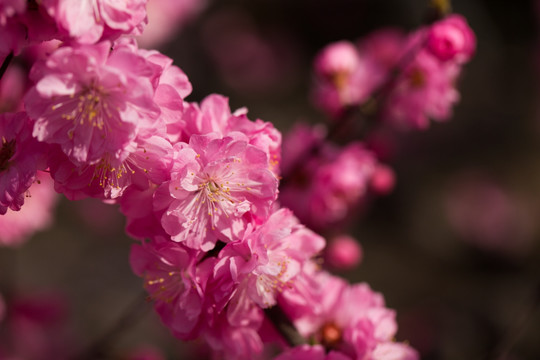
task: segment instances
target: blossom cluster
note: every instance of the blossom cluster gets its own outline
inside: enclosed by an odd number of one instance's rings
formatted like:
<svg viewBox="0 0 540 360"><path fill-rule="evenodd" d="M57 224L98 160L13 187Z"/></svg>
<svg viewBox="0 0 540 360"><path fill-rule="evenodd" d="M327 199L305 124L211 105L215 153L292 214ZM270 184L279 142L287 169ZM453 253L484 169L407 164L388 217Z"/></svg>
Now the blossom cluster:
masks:
<svg viewBox="0 0 540 360"><path fill-rule="evenodd" d="M146 21L146 0L115 2L103 0L47 0L38 2L0 1L0 32L7 40L0 48L0 61L20 53L25 47L50 39L41 54L35 56L22 106L13 105L0 115L0 210L2 227L17 228L8 221L14 212L31 210L25 197L34 196L37 203L49 208L53 196L37 196L51 179L56 191L72 201L89 197L118 204L127 221L126 232L140 241L131 248L130 261L134 273L141 277L162 321L179 340L204 339L218 356L230 359L263 358L265 343L271 343L285 351L276 359L417 359L417 353L408 345L394 341L397 328L394 312L386 307L382 296L363 284L350 285L320 268L315 260L325 246L325 239L314 232L343 222L360 203L384 167L364 144L355 141L341 148L326 142L324 132L299 126L284 143L282 160L282 135L270 122L249 120L246 109L231 110L227 98L213 93L199 103L186 100L193 88L187 76L171 59L155 50L140 49L134 36L142 34ZM426 42L393 85L381 114L395 121L425 127L427 115L442 120L457 97L453 84L461 65L473 54L474 38L461 17L453 16L406 38L393 33L376 34L355 47L348 43L334 44L321 53L314 68L321 81L315 92L320 105L335 114L352 104L364 102L396 66L395 57L408 51L419 41ZM272 324L272 317L267 309L279 307L310 345L288 347ZM278 189L281 176L288 180L278 200ZM13 245L21 240L0 238L0 243ZM317 147L317 155L305 154L308 147ZM37 227L49 220L43 217Z"/></svg>
<svg viewBox="0 0 540 360"><path fill-rule="evenodd" d="M314 102L322 109L337 118L347 107L363 104L374 97L378 101L378 113L382 121L398 126L425 129L429 124L429 119L443 121L450 118L452 107L459 99L459 94L455 88L455 84L464 64L468 62L474 53L476 46L475 35L462 15L452 14L428 27L423 27L409 34L393 29L378 30L357 42L342 41L328 45L318 56L315 62L315 75L317 84L313 92ZM399 69L399 75L395 75L395 69Z"/></svg>

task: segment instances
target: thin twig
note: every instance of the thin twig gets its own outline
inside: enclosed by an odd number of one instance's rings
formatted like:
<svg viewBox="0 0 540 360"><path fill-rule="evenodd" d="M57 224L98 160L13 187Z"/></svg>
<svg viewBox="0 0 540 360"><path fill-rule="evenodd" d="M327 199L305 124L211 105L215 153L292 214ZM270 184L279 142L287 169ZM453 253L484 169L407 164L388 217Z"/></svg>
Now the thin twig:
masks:
<svg viewBox="0 0 540 360"><path fill-rule="evenodd" d="M8 67L12 60L14 56L13 52L10 52L6 57L3 62L0 68L0 80L1 80Z"/></svg>
<svg viewBox="0 0 540 360"><path fill-rule="evenodd" d="M294 325L278 305L272 307L264 309L265 314L269 321L274 325L276 329L283 337L289 346L290 344L292 347L308 343L298 332Z"/></svg>

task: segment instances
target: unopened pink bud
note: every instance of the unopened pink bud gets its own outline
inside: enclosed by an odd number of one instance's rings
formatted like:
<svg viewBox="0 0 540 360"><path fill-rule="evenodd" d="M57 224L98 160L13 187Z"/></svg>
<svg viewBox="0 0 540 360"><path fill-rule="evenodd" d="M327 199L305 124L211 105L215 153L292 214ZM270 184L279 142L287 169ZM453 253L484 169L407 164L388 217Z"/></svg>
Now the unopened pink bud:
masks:
<svg viewBox="0 0 540 360"><path fill-rule="evenodd" d="M326 251L326 260L329 266L333 268L343 270L352 268L360 264L363 257L363 251L358 241L352 237L347 235L341 235L336 237L331 241L330 241Z"/></svg>
<svg viewBox="0 0 540 360"><path fill-rule="evenodd" d="M476 40L473 32L467 23L464 17L454 14L433 25L430 31L428 42L428 48L433 54L443 61L454 59L461 63L468 60L474 53L476 46Z"/></svg>
<svg viewBox="0 0 540 360"><path fill-rule="evenodd" d="M395 184L395 174L393 170L388 166L382 165L377 166L371 179L371 186L372 190L378 194L383 195L388 194L393 191Z"/></svg>
<svg viewBox="0 0 540 360"><path fill-rule="evenodd" d="M317 57L315 61L314 68L318 75L327 76L333 76L339 73L344 73L349 74L353 72L360 63L358 51L356 47L351 42L345 41L341 41L329 45L325 48L322 51Z"/></svg>

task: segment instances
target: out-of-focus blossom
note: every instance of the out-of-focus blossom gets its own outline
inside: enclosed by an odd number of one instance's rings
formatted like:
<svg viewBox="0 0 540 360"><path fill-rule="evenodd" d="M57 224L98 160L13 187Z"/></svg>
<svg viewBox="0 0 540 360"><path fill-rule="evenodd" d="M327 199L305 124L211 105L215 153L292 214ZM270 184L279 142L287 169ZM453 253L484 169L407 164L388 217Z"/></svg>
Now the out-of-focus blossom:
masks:
<svg viewBox="0 0 540 360"><path fill-rule="evenodd" d="M429 127L429 119L444 121L450 118L453 106L459 99L459 94L455 87L455 82L460 72L458 64L442 62L425 50L421 50L416 56L414 61L408 64L396 81L384 105L381 116L386 121L400 127L409 127L423 129Z"/></svg>
<svg viewBox="0 0 540 360"><path fill-rule="evenodd" d="M0 233L0 245L7 246L15 246L21 244L36 232L44 229L51 224L53 217L53 209L57 199L57 195L53 187L53 182L48 173L38 172L33 183L30 187L27 192L25 203L20 211L12 211L10 208L5 214L0 216L0 227L2 230Z"/></svg>
<svg viewBox="0 0 540 360"><path fill-rule="evenodd" d="M25 113L5 113L0 115L0 214L5 214L8 208L14 211L20 210L24 202L24 195L35 179L36 170L45 170L47 146L36 141L31 134L31 123Z"/></svg>
<svg viewBox="0 0 540 360"><path fill-rule="evenodd" d="M146 6L147 0L129 0L123 1L101 0L44 0L43 5L51 17L55 20L58 27L68 38L73 38L76 42L87 44L95 43L101 40L113 40L123 34L140 34L146 21Z"/></svg>
<svg viewBox="0 0 540 360"><path fill-rule="evenodd" d="M494 180L484 175L470 173L458 178L451 184L445 200L445 208L448 221L455 233L462 239L481 249L506 254L511 254L522 251L527 248L532 239L535 228L534 221L525 205L514 195Z"/></svg>
<svg viewBox="0 0 540 360"><path fill-rule="evenodd" d="M370 70L368 64L360 55L357 48L353 43L345 41L335 43L331 44L324 48L314 61L314 66L316 81L313 96L314 100L317 105L335 116L339 115L346 106L359 104L367 99L371 90L369 78L370 74Z"/></svg>
<svg viewBox="0 0 540 360"><path fill-rule="evenodd" d="M342 235L332 238L329 242L325 254L325 261L331 268L341 270L354 268L362 261L363 251L358 241L354 238L348 235Z"/></svg>
<svg viewBox="0 0 540 360"><path fill-rule="evenodd" d="M330 44L317 56L314 67L316 76L314 91L315 104L337 119L346 108L367 103L371 96L380 101L376 109L381 119L395 126L424 129L429 125L429 120L444 121L451 117L452 108L460 97L454 85L461 71L461 67L473 55L476 46L474 34L462 16L452 15L434 24L428 28L421 28L407 36L391 29L381 30L369 35L360 41L357 46L345 41Z"/></svg>
<svg viewBox="0 0 540 360"><path fill-rule="evenodd" d="M12 297L6 305L8 315L2 324L2 328L7 330L8 336L0 337L0 359L9 359L54 360L61 358L68 358L74 351L73 347L74 341L73 330L69 328L67 321L67 304L63 297L55 293L43 294L36 295L27 295Z"/></svg>
<svg viewBox="0 0 540 360"><path fill-rule="evenodd" d="M298 79L298 45L289 34L266 28L264 32L260 30L256 21L243 11L229 10L218 12L210 16L203 25L203 44L223 81L231 88L248 96L259 95L275 92L288 92Z"/></svg>
<svg viewBox="0 0 540 360"><path fill-rule="evenodd" d="M137 39L140 46L144 48L157 48L173 38L174 35L179 31L190 21L198 15L207 5L207 0L149 0L146 7L148 19L148 24L145 26L144 31Z"/></svg>
<svg viewBox="0 0 540 360"><path fill-rule="evenodd" d="M306 128L298 127L284 140L284 149L299 148L291 152L284 150L285 155L297 156L297 160L283 159L284 166L294 162L297 169L291 169L291 173L283 172L291 178L281 189L280 200L283 205L292 209L302 222L315 229L322 229L339 223L346 219L350 212L358 206L368 190L370 181L377 163L372 153L359 142L354 142L341 149L335 147L329 144L320 145L317 155L309 154L311 146L307 141L297 140L301 138L309 138ZM316 139L316 135L312 135L311 139Z"/></svg>
<svg viewBox="0 0 540 360"><path fill-rule="evenodd" d="M394 171L388 166L379 164L376 168L371 179L370 187L375 193L384 195L390 193L394 188L396 180Z"/></svg>

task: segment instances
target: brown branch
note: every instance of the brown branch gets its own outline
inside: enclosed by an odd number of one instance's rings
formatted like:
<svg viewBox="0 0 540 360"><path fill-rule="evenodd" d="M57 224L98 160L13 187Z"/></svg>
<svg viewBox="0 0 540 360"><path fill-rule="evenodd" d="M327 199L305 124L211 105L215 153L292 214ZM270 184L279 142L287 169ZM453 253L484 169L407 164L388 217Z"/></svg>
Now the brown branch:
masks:
<svg viewBox="0 0 540 360"><path fill-rule="evenodd" d="M14 56L13 52L10 52L6 57L3 62L0 68L0 80L1 80L9 65L14 57Z"/></svg>

